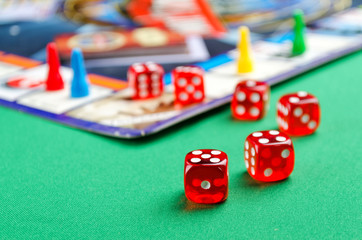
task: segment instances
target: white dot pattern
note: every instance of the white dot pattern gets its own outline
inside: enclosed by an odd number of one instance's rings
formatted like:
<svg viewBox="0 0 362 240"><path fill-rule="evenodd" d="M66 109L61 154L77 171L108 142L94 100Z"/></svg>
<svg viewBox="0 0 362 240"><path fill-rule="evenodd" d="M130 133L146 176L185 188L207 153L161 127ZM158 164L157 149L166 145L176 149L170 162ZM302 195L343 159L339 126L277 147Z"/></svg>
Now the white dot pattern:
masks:
<svg viewBox="0 0 362 240"><path fill-rule="evenodd" d="M316 121L313 120L308 123L308 128L310 129L314 129L316 126Z"/></svg>
<svg viewBox="0 0 362 240"><path fill-rule="evenodd" d="M246 84L248 87L254 87L256 84L256 82L254 81L247 81Z"/></svg>
<svg viewBox="0 0 362 240"><path fill-rule="evenodd" d="M211 155L209 154L202 154L201 157L202 158L206 159L211 157Z"/></svg>
<svg viewBox="0 0 362 240"><path fill-rule="evenodd" d="M279 131L273 130L269 131L269 134L274 135L278 135L279 133Z"/></svg>
<svg viewBox="0 0 362 240"><path fill-rule="evenodd" d="M141 82L145 82L147 80L147 76L144 74L140 74L138 77L138 81Z"/></svg>
<svg viewBox="0 0 362 240"><path fill-rule="evenodd" d="M260 140L259 138L259 143L265 144L269 142L270 141L266 138L261 138Z"/></svg>
<svg viewBox="0 0 362 240"><path fill-rule="evenodd" d="M185 93L183 92L179 94L179 98L180 100L185 101L188 99L188 95Z"/></svg>
<svg viewBox="0 0 362 240"><path fill-rule="evenodd" d="M308 114L304 114L301 118L301 122L303 123L307 123L309 121L310 117Z"/></svg>
<svg viewBox="0 0 362 240"><path fill-rule="evenodd" d="M151 76L152 81L158 81L159 79L159 74L157 73L153 73Z"/></svg>
<svg viewBox="0 0 362 240"><path fill-rule="evenodd" d="M160 84L159 84L158 80L157 82L153 82L152 85L153 88L158 88Z"/></svg>
<svg viewBox="0 0 362 240"><path fill-rule="evenodd" d="M156 70L157 69L157 65L153 62L152 61L148 61L147 63L146 61L146 65L149 69L153 70Z"/></svg>
<svg viewBox="0 0 362 240"><path fill-rule="evenodd" d="M276 140L280 142L286 141L286 138L282 136L278 136L277 135Z"/></svg>
<svg viewBox="0 0 362 240"><path fill-rule="evenodd" d="M249 168L249 162L245 160L246 169L247 168Z"/></svg>
<svg viewBox="0 0 362 240"><path fill-rule="evenodd" d="M191 158L191 160L190 161L194 163L197 163L201 161L201 159L199 158Z"/></svg>
<svg viewBox="0 0 362 240"><path fill-rule="evenodd" d="M273 172L271 168L268 168L264 170L264 176L268 177L272 175Z"/></svg>
<svg viewBox="0 0 362 240"><path fill-rule="evenodd" d="M279 117L278 116L277 121L280 127L286 129L287 131L288 127L288 123L281 118Z"/></svg>
<svg viewBox="0 0 362 240"><path fill-rule="evenodd" d="M308 93L304 91L300 91L296 94L300 97L305 97L309 94Z"/></svg>
<svg viewBox="0 0 362 240"><path fill-rule="evenodd" d="M192 81L194 85L200 85L201 83L201 79L198 77L196 76L192 78Z"/></svg>
<svg viewBox="0 0 362 240"><path fill-rule="evenodd" d="M186 87L186 91L189 93L193 93L195 89L193 85L189 85Z"/></svg>
<svg viewBox="0 0 362 240"><path fill-rule="evenodd" d="M211 157L210 162L216 163L220 162L220 159L218 158L212 158Z"/></svg>
<svg viewBox="0 0 362 240"><path fill-rule="evenodd" d="M216 155L222 154L221 153L221 151L215 150L211 151L211 154Z"/></svg>
<svg viewBox="0 0 362 240"><path fill-rule="evenodd" d="M141 96L139 97L147 97L148 93L147 89L142 89L144 90L140 91L139 95Z"/></svg>
<svg viewBox="0 0 362 240"><path fill-rule="evenodd" d="M252 135L252 136L257 137L261 137L263 134L260 132L254 132Z"/></svg>
<svg viewBox="0 0 362 240"><path fill-rule="evenodd" d="M152 94L155 95L159 95L160 94L160 90L158 88L154 88L156 89L153 89Z"/></svg>
<svg viewBox="0 0 362 240"><path fill-rule="evenodd" d="M180 78L177 80L177 84L181 87L182 87L186 86L187 82L185 78Z"/></svg>
<svg viewBox="0 0 362 240"><path fill-rule="evenodd" d="M236 96L238 101L240 101L241 102L245 100L246 96L244 92L238 92Z"/></svg>
<svg viewBox="0 0 362 240"><path fill-rule="evenodd" d="M132 66L136 72L141 72L145 70L145 69L140 63L136 63L132 65Z"/></svg>
<svg viewBox="0 0 362 240"><path fill-rule="evenodd" d="M248 159L249 158L249 154L248 151L245 151L245 155L244 153L245 157L245 159Z"/></svg>
<svg viewBox="0 0 362 240"><path fill-rule="evenodd" d="M281 153L281 155L283 158L287 158L290 154L290 151L288 149L284 149Z"/></svg>
<svg viewBox="0 0 362 240"><path fill-rule="evenodd" d="M299 102L299 98L295 97L290 97L289 100L289 102L294 103L298 103Z"/></svg>
<svg viewBox="0 0 362 240"><path fill-rule="evenodd" d="M145 83L143 82L141 82L138 84L138 88L143 89L143 90L149 86Z"/></svg>
<svg viewBox="0 0 362 240"><path fill-rule="evenodd" d="M303 113L302 109L299 107L298 107L294 109L293 114L295 117L300 117Z"/></svg>
<svg viewBox="0 0 362 240"><path fill-rule="evenodd" d="M251 169L251 174L254 175L255 175L255 171L254 167L251 167L250 171Z"/></svg>
<svg viewBox="0 0 362 240"><path fill-rule="evenodd" d="M201 184L201 188L206 189L206 190L210 188L211 186L210 182L208 181L202 181Z"/></svg>
<svg viewBox="0 0 362 240"><path fill-rule="evenodd" d="M201 99L203 95L202 96L202 92L198 91L195 91L194 96L195 99Z"/></svg>
<svg viewBox="0 0 362 240"><path fill-rule="evenodd" d="M250 96L250 101L254 103L259 102L260 98L260 95L257 93L252 93Z"/></svg>
<svg viewBox="0 0 362 240"><path fill-rule="evenodd" d="M252 156L251 161L251 165L253 165L254 167L255 163L255 160Z"/></svg>
<svg viewBox="0 0 362 240"><path fill-rule="evenodd" d="M236 108L236 113L239 115L241 115L245 113L245 107L242 105L238 105Z"/></svg>
<svg viewBox="0 0 362 240"><path fill-rule="evenodd" d="M251 148L251 155L254 156L255 156L255 149L253 148Z"/></svg>
<svg viewBox="0 0 362 240"><path fill-rule="evenodd" d="M196 150L192 152L192 154L197 155L203 154L202 153L202 151L198 150Z"/></svg>
<svg viewBox="0 0 362 240"><path fill-rule="evenodd" d="M251 107L250 110L250 114L255 117L256 116L258 116L260 112L258 108L255 107Z"/></svg>
<svg viewBox="0 0 362 240"><path fill-rule="evenodd" d="M280 103L278 103L277 108L284 116L287 116L289 112L288 108Z"/></svg>
<svg viewBox="0 0 362 240"><path fill-rule="evenodd" d="M249 144L247 140L245 143L245 147L248 151L249 147Z"/></svg>

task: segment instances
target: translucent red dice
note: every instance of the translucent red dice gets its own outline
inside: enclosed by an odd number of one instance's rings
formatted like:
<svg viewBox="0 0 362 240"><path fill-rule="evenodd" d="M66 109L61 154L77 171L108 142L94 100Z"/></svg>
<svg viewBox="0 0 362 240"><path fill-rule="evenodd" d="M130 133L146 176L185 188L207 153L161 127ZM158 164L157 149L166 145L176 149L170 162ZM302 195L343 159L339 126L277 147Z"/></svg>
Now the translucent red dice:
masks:
<svg viewBox="0 0 362 240"><path fill-rule="evenodd" d="M196 103L202 102L204 100L205 96L204 88L203 71L200 67L194 66L179 66L172 71L172 74L175 91L174 90L175 96L175 105L179 107L190 105Z"/></svg>
<svg viewBox="0 0 362 240"><path fill-rule="evenodd" d="M261 131L250 134L245 140L244 153L245 165L250 176L256 180L264 182L270 182L282 180L288 177L292 173L294 166L294 148L291 139L284 133L274 130L267 131Z"/></svg>
<svg viewBox="0 0 362 240"><path fill-rule="evenodd" d="M249 80L239 82L235 89L231 104L231 108L233 117L239 120L257 120L263 118L267 112L269 106L269 102L270 88L267 83L257 81Z"/></svg>
<svg viewBox="0 0 362 240"><path fill-rule="evenodd" d="M277 107L277 120L280 130L290 135L295 136L300 136L312 134L318 128L320 121L320 108L318 100L315 96L303 91L299 92L285 95L280 98Z"/></svg>
<svg viewBox="0 0 362 240"><path fill-rule="evenodd" d="M196 203L211 204L225 201L228 195L228 161L227 154L219 150L209 149L200 149L188 153L185 158L184 179L185 194L188 199Z"/></svg>
<svg viewBox="0 0 362 240"><path fill-rule="evenodd" d="M137 100L155 98L161 96L163 92L163 81L164 71L162 67L158 64L151 62L145 63L135 63L129 67L127 76L128 80L129 86L133 91L133 99Z"/></svg>

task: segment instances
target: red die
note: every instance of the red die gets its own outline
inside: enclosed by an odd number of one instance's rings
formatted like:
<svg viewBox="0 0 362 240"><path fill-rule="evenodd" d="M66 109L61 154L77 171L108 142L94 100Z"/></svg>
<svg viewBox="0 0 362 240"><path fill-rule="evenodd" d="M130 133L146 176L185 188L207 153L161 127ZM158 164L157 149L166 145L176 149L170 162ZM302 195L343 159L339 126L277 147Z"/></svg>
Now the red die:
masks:
<svg viewBox="0 0 362 240"><path fill-rule="evenodd" d="M202 102L205 96L204 92L203 71L200 67L192 66L184 67L186 66L179 66L172 71L173 80L175 89L175 105L179 106L183 106L195 103Z"/></svg>
<svg viewBox="0 0 362 240"><path fill-rule="evenodd" d="M257 180L265 182L269 182L282 180L288 177L292 173L294 166L294 148L291 139L284 133L274 130L266 131L255 132L251 134L246 138L244 151L245 155L245 163L247 170L251 177Z"/></svg>
<svg viewBox="0 0 362 240"><path fill-rule="evenodd" d="M185 160L184 178L185 194L188 199L197 203L211 204L225 201L228 195L228 161L227 154L219 150L205 149L200 150L195 150L187 154Z"/></svg>
<svg viewBox="0 0 362 240"><path fill-rule="evenodd" d="M232 100L231 107L232 113L234 118L241 120L257 120L263 118L267 111L269 106L269 102L270 88L267 83L257 81L248 80L240 82L236 87Z"/></svg>
<svg viewBox="0 0 362 240"><path fill-rule="evenodd" d="M281 97L277 105L277 120L280 130L290 135L297 136L301 136L311 134L316 130L319 124L320 120L320 109L318 99L312 95L303 91L296 93L288 94Z"/></svg>
<svg viewBox="0 0 362 240"><path fill-rule="evenodd" d="M129 85L134 91L133 99L146 99L158 97L162 95L163 91L163 79L164 71L162 67L158 64L152 62L148 62L144 64L136 63L130 66L128 70L128 79Z"/></svg>

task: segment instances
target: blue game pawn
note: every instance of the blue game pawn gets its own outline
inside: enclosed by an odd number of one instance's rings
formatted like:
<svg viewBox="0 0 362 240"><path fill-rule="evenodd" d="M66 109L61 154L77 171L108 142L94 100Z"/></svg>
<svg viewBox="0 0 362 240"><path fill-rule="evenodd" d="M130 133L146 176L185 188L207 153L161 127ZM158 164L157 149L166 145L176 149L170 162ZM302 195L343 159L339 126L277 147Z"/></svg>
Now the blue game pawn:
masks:
<svg viewBox="0 0 362 240"><path fill-rule="evenodd" d="M76 98L84 97L89 95L89 85L85 68L84 63L83 56L81 50L78 48L76 48L72 50L71 61L71 66L73 70L74 74L71 84L71 97Z"/></svg>

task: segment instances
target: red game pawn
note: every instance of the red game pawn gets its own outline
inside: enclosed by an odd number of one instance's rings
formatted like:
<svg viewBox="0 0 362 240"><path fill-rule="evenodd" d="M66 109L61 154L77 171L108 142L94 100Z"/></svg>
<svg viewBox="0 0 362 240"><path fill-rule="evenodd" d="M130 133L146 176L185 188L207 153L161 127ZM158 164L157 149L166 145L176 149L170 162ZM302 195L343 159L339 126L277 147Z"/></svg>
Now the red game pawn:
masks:
<svg viewBox="0 0 362 240"><path fill-rule="evenodd" d="M228 159L226 153L218 150L208 149L202 149L200 150L195 150L187 154L185 159L184 178L185 195L190 200L197 203L211 204L225 201L228 195Z"/></svg>
<svg viewBox="0 0 362 240"><path fill-rule="evenodd" d="M240 82L236 87L232 100L231 105L232 114L235 119L242 120L257 120L263 118L268 110L269 104L270 87L266 83L257 81L249 80Z"/></svg>
<svg viewBox="0 0 362 240"><path fill-rule="evenodd" d="M245 156L245 163L247 170L251 177L259 181L270 182L286 179L292 172L294 167L294 150L292 140L284 133L274 130L265 131L255 132L246 137L244 150Z"/></svg>
<svg viewBox="0 0 362 240"><path fill-rule="evenodd" d="M303 91L299 92L285 95L281 97L277 105L277 120L280 130L290 135L295 136L302 136L311 134L317 129L320 122L320 109L318 100L315 96Z"/></svg>
<svg viewBox="0 0 362 240"><path fill-rule="evenodd" d="M47 46L47 61L49 69L48 71L48 75L47 79L45 83L46 89L48 91L55 91L64 89L64 82L61 76L59 71L60 65L59 59L55 43L49 43Z"/></svg>
<svg viewBox="0 0 362 240"><path fill-rule="evenodd" d="M190 105L195 103L199 103L203 101L205 97L204 85L203 76L203 71L200 67L194 66L179 66L172 71L172 75L175 89L174 94L175 92L175 106L180 107Z"/></svg>

